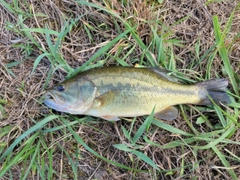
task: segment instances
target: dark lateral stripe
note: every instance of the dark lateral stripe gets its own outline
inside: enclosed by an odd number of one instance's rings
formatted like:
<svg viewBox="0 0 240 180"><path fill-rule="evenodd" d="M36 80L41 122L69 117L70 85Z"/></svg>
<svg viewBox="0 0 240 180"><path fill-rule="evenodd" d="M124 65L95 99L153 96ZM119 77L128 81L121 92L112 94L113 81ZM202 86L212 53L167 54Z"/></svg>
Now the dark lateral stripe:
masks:
<svg viewBox="0 0 240 180"><path fill-rule="evenodd" d="M168 94L172 94L189 95L195 95L195 92L192 90L185 90L173 89L170 87L153 86L151 87L141 86L139 83L135 84L127 83L123 83L119 82L115 84L111 83L106 83L102 81L101 80L101 85L100 87L106 90L116 90L137 91L152 92Z"/></svg>
<svg viewBox="0 0 240 180"><path fill-rule="evenodd" d="M189 95L195 95L195 92L191 90L177 90L169 88L161 88L160 93L174 94Z"/></svg>

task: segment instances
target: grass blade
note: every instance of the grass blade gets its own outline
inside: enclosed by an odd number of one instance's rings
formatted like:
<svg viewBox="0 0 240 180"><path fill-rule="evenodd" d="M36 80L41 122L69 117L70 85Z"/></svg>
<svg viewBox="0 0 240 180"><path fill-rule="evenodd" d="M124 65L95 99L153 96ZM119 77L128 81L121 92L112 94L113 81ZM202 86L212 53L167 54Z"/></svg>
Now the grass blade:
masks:
<svg viewBox="0 0 240 180"><path fill-rule="evenodd" d="M79 143L87 150L95 156L103 160L108 163L112 164L118 167L129 170L134 170L138 172L140 172L142 171L137 169L131 168L122 164L118 163L114 161L112 161L100 155L88 146L78 134L69 126L67 121L63 118L60 119L67 125L67 127L71 133L78 143Z"/></svg>
<svg viewBox="0 0 240 180"><path fill-rule="evenodd" d="M213 146L212 148L219 158L223 164L227 169L226 169L233 179L233 180L237 180L238 179L236 174L235 173L232 169L228 169L229 166L230 168L230 164L229 163L224 156L219 150L216 146Z"/></svg>
<svg viewBox="0 0 240 180"><path fill-rule="evenodd" d="M38 143L35 149L36 149L32 157L30 158L32 159L29 165L28 166L27 171L26 169L25 174L23 178L22 177L23 180L27 179L27 177L31 169L34 162L40 146L40 141L38 141Z"/></svg>
<svg viewBox="0 0 240 180"><path fill-rule="evenodd" d="M137 156L137 157L145 162L150 165L154 168L158 170L160 170L154 162L147 156L143 153L135 150L134 150L131 152Z"/></svg>
<svg viewBox="0 0 240 180"><path fill-rule="evenodd" d="M48 53L44 53L39 56L37 58L34 62L33 68L31 74L33 74L33 73L42 59L43 58L46 56L50 56L52 54Z"/></svg>
<svg viewBox="0 0 240 180"><path fill-rule="evenodd" d="M134 151L127 146L128 145L122 144L117 144L113 145L114 147L120 150L127 152L131 152Z"/></svg>
<svg viewBox="0 0 240 180"><path fill-rule="evenodd" d="M41 28L22 28L21 31L28 32L33 32L40 33L44 34L46 31L50 34L57 36L59 36L59 32L49 29Z"/></svg>
<svg viewBox="0 0 240 180"><path fill-rule="evenodd" d="M153 115L154 117L154 112L155 108L154 108L151 113L150 116L148 116L144 122L140 127L136 133L134 137L132 142L133 142L134 145L142 135L146 129L147 130L148 130L154 118Z"/></svg>
<svg viewBox="0 0 240 180"><path fill-rule="evenodd" d="M228 129L228 130L223 133L219 138L214 140L214 141L209 142L207 145L203 146L194 146L195 148L200 149L208 149L213 147L214 146L215 146L221 142L227 137L231 134L233 133L231 132L236 130L236 128L233 123Z"/></svg>
<svg viewBox="0 0 240 180"><path fill-rule="evenodd" d="M194 135L183 131L172 126L164 123L158 120L154 119L152 123L159 127L175 134L178 134L186 136L194 136Z"/></svg>
<svg viewBox="0 0 240 180"><path fill-rule="evenodd" d="M0 178L4 176L4 175L12 166L21 161L25 159L27 159L28 156L33 153L34 150L35 152L35 146L33 146L33 144L38 136L39 134L40 133L35 133L34 135L30 137L27 141L29 142L25 144L27 145L25 146L24 146L22 150L11 159L10 160L11 153L6 154L6 156L8 156L4 163L2 167L3 167L0 172Z"/></svg>
<svg viewBox="0 0 240 180"><path fill-rule="evenodd" d="M124 32L119 35L106 45L104 46L100 49L86 62L81 66L75 69L73 73L69 73L66 78L69 78L77 74L85 69L86 67L100 56L106 52L108 50L116 43L131 31L133 28L130 29Z"/></svg>
<svg viewBox="0 0 240 180"><path fill-rule="evenodd" d="M130 24L129 24L117 14L101 6L97 5L93 3L90 3L86 1L74 1L77 2L79 4L94 7L101 10L106 12L121 20L124 24L128 32L130 32L132 36L133 36L137 43L141 48L143 50L143 54L145 54L147 58L153 67L155 67L157 66L153 58L151 53L149 52L147 47L143 42L140 37L136 34L134 30L136 28L132 28Z"/></svg>
<svg viewBox="0 0 240 180"><path fill-rule="evenodd" d="M224 44L224 34L221 33L221 28L218 21L218 17L215 15L214 17L213 15L213 20L214 30L218 51L223 61L224 66L227 73L229 77L232 84L234 90L237 95L239 95L239 91L235 78L234 74L233 69L231 66L230 61L227 54L227 50Z"/></svg>
<svg viewBox="0 0 240 180"><path fill-rule="evenodd" d="M11 4L4 1L5 0L0 0L1 4L10 12L13 14L15 14L15 12L11 6Z"/></svg>
<svg viewBox="0 0 240 180"><path fill-rule="evenodd" d="M0 158L0 161L4 161L3 160L7 155L11 154L16 145L19 143L25 138L32 133L40 129L41 128L47 123L53 120L54 119L58 118L58 116L54 115L53 115L46 117L46 118L39 122L35 125L29 129L17 138L9 147L2 155Z"/></svg>

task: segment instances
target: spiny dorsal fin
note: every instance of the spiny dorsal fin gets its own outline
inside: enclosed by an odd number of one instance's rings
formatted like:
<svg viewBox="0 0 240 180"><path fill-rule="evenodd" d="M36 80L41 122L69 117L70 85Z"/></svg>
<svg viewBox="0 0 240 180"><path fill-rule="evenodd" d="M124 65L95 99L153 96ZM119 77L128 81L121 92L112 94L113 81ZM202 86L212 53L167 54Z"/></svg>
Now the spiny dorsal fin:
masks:
<svg viewBox="0 0 240 180"><path fill-rule="evenodd" d="M156 73L167 80L173 82L177 82L179 81L175 78L169 76L168 73L172 72L171 71L161 68L147 68L150 69L152 71Z"/></svg>

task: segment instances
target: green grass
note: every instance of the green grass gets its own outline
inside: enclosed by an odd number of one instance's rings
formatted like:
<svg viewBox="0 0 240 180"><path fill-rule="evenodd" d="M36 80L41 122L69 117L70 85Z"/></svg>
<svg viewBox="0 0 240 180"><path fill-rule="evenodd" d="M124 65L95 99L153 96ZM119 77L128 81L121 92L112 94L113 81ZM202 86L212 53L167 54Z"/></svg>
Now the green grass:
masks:
<svg viewBox="0 0 240 180"><path fill-rule="evenodd" d="M136 144L139 139L143 134L146 130L146 134L148 132L149 128L151 125L154 118L153 119L154 114L154 110L153 110L150 116L148 116L144 122L137 131L133 138L131 138L131 128L129 133L122 125L122 129L126 138L130 141L130 145L124 143L122 144L115 144L114 147L120 150L128 152L133 154L137 156L137 157L145 162L154 168L158 170L160 170L154 162L147 156L140 151L138 151L144 148L144 146L140 146ZM149 140L148 139L147 143L154 143ZM134 123L133 121L132 125L132 127ZM145 137L146 139L146 136Z"/></svg>
<svg viewBox="0 0 240 180"><path fill-rule="evenodd" d="M182 130L169 124L169 122L164 122L154 119L153 113L149 116L143 118L143 122L140 126L137 131L133 130L136 125L136 118L132 121L129 129L121 125L121 133L128 142L115 143L113 146L119 151L123 153L127 153L132 165L123 164L102 155L93 147L92 147L76 132L78 126L85 125L104 134L105 132L94 127L94 120L90 117L85 117L81 119L75 116L67 115L48 115L37 122L33 120L34 125L24 132L18 137L7 147L6 143L0 143L0 151L1 155L0 160L3 162L0 173L0 178L3 178L7 172L11 176L15 171L11 169L14 165L21 164L23 169L19 179L27 179L32 176L38 176L42 179L52 179L56 175L66 179L65 174L60 174L54 170L54 152L57 146L62 152L63 156L67 158L70 164L75 179L78 179L78 166L76 158L82 154L76 150L75 154L67 151L63 145L59 144L49 144L44 136L52 137L55 132L61 132L66 139L70 136L70 140L81 146L93 156L103 162L134 173L145 172L158 174L163 173L167 176L179 172L180 176L184 177L185 173L188 169L196 170L204 159L198 158L198 153L203 150L208 150L212 153L208 156L211 157L217 156L232 179L237 179L236 171L230 167L232 162L239 163L240 158L229 150L224 148L228 145L240 145L239 142L233 141L231 139L239 127L238 118L240 114L239 95L239 88L237 75L233 70L231 63L228 57L228 47L225 46L224 42L231 28L234 11L231 15L223 31L221 31L221 27L217 16L213 17L215 44L200 57L199 42L195 44L196 57L186 71L192 72L191 68L198 66L207 60L207 67L205 77L200 77L195 71L195 75L192 79L181 71L177 69L177 61L183 61L174 56L173 46L183 46L181 41L177 39L171 39L171 33L166 26L160 34L154 25L151 27L153 38L149 46L145 45L141 38L137 35L136 27L131 25L131 23L108 8L84 1L75 1L80 5L85 5L90 6L102 11L111 17L124 24L125 30L119 29L119 35L114 38L104 46L100 48L94 55L78 68L73 69L64 58L59 49L67 34L71 32L73 27L80 19L74 19L65 23L60 32L46 28L30 28L25 25L24 20L32 16L31 12L24 12L19 8L18 1L13 1L13 4L9 5L5 1L0 0L6 9L13 14L18 16L18 25L9 24L6 26L11 27L11 31L15 32L28 39L27 43L21 47L29 54L36 49L41 52L34 62L32 69L33 74L43 58L47 58L51 64L51 68L46 79L44 87L47 87L54 71L60 69L68 73L66 78L70 78L80 72L93 68L100 67L113 60L117 64L124 66L131 65L126 62L137 47L142 51L141 59L134 59L130 62L146 66L151 66L156 67L160 66L172 71L180 80L186 83L193 83L193 79L206 80L212 78L211 70L214 59L218 56L221 58L226 76L230 80L233 92L229 93L233 98L233 103L230 105L235 111L225 110L215 104L213 108L196 107L196 111L213 110L219 120L217 125L211 124L211 119L204 115L200 115L196 124L191 121L188 116L189 106L179 106L182 117L189 129L189 131ZM183 156L181 159L181 166L170 169L161 169L151 156L143 151L145 146L158 147L164 150L174 148L180 148L183 155L188 148L195 159L193 164L187 163ZM163 144L149 139L153 133L151 126L165 131L170 134L181 137L179 139ZM91 31L98 31L88 23L84 23L84 28L89 38L94 42ZM22 62L17 61L6 65L5 69L14 77L14 74L10 69L17 66ZM5 137L13 127L9 126L0 129L0 138ZM43 47L33 34L38 33L46 38L46 43ZM108 52L120 41L126 42L120 46L114 55ZM3 107L7 102L4 100L0 99L0 112L4 115ZM201 132L199 128L201 125L209 127L207 132ZM147 170L141 170L140 163L149 165ZM130 36L133 37L134 43L126 41ZM123 57L124 47L128 47L128 51ZM47 126L50 122L54 127ZM216 72L216 76L220 75Z"/></svg>

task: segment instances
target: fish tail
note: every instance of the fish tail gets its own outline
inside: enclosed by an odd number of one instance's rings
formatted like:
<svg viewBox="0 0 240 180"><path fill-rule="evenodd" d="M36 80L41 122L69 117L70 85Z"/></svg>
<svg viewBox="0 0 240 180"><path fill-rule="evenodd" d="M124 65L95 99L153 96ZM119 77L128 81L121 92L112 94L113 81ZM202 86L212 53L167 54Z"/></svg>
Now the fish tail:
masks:
<svg viewBox="0 0 240 180"><path fill-rule="evenodd" d="M228 84L228 80L226 79L215 79L202 82L196 83L196 85L201 89L200 92L200 102L197 104L202 105L210 105L214 104L211 102L213 101L217 104L224 103L222 104L227 104L231 102L229 97L226 92L226 91Z"/></svg>

